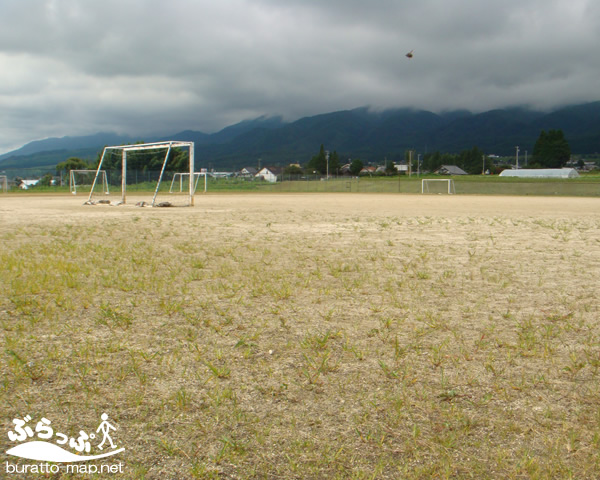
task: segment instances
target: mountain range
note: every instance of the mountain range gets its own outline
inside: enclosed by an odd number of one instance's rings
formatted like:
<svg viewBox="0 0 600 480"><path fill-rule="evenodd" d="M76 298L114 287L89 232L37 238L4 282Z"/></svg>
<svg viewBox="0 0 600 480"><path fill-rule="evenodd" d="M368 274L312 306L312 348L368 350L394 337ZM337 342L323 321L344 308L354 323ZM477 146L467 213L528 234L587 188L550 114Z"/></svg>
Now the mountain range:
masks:
<svg viewBox="0 0 600 480"><path fill-rule="evenodd" d="M262 165L286 165L290 163L305 163L318 152L322 143L328 151L337 151L341 159L359 158L366 162L382 162L384 158L391 160L402 160L406 150L413 149L422 154L435 151L454 153L477 146L487 153L503 156L513 155L518 144L521 151L532 150L541 130L562 129L573 153L587 154L600 152L600 101L561 108L548 113L524 108L507 108L478 113L461 110L439 113L409 109L374 111L366 107L305 117L293 122L284 122L281 117L262 117L232 125L212 134L189 130L169 135L139 138L111 133L99 133L88 136L53 138L31 142L18 149L0 156L0 169L52 168L58 163L73 156L91 160L95 159L104 146L125 144L140 141L178 140L195 142L196 166L225 169L255 166L260 159Z"/></svg>

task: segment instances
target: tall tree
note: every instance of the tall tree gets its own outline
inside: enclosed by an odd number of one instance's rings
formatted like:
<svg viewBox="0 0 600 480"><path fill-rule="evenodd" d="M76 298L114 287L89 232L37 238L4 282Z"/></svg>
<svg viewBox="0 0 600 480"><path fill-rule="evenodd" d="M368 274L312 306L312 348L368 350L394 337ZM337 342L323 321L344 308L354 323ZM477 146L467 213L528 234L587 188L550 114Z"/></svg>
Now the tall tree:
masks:
<svg viewBox="0 0 600 480"><path fill-rule="evenodd" d="M326 173L327 167L327 161L325 149L323 144L321 144L319 154L311 158L307 165L306 171L310 173L316 172L322 174Z"/></svg>
<svg viewBox="0 0 600 480"><path fill-rule="evenodd" d="M332 174L337 174L341 165L340 164L339 156L337 152L338 151L333 151L333 152L330 156L328 161L329 163L329 173Z"/></svg>
<svg viewBox="0 0 600 480"><path fill-rule="evenodd" d="M482 167L482 161L484 154L479 148L475 146L470 150L465 150L460 153L458 162L460 167L466 172L470 174L476 174L481 173Z"/></svg>
<svg viewBox="0 0 600 480"><path fill-rule="evenodd" d="M542 131L534 146L533 153L533 166L538 166L541 168L561 168L567 163L571 155L571 150L562 130L549 130L548 132Z"/></svg>
<svg viewBox="0 0 600 480"><path fill-rule="evenodd" d="M84 160L76 157L71 157L66 160L57 164L56 169L57 172L65 171L67 172L71 170L76 170L91 169L90 165Z"/></svg>
<svg viewBox="0 0 600 480"><path fill-rule="evenodd" d="M350 165L350 173L354 176L358 176L360 172L363 168L363 162L359 159L353 159Z"/></svg>

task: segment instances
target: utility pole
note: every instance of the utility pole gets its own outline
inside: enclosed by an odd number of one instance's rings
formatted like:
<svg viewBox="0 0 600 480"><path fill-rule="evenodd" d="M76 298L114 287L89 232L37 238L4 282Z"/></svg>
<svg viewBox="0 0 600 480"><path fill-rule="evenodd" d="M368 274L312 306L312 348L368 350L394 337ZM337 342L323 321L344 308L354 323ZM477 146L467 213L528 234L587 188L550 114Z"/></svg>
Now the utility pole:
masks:
<svg viewBox="0 0 600 480"><path fill-rule="evenodd" d="M516 146L516 168L518 171L519 167L519 146Z"/></svg>

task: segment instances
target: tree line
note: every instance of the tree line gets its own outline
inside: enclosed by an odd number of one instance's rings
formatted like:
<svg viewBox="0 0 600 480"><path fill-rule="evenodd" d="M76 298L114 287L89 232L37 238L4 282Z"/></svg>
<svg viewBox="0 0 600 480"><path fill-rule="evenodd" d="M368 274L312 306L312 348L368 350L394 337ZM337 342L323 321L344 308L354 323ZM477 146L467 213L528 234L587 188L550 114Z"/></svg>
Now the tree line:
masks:
<svg viewBox="0 0 600 480"><path fill-rule="evenodd" d="M443 153L438 151L425 154L420 164L416 155L412 156L412 168L432 172L437 170L443 165L456 165L469 174L478 174L487 171L495 173L493 161L479 147L475 146L457 153ZM570 160L571 150L562 130L541 131L533 149L533 154L526 168L561 168ZM342 166L339 154L335 150L329 153L322 144L318 153L308 160L304 168L297 166L290 166L285 169L285 174L338 174ZM129 152L127 158L127 168L143 172L161 170L166 152L159 151ZM165 171L174 172L186 171L188 167L188 153L183 149L173 148L170 153ZM95 161L90 162L74 157L70 158L56 166L57 172L78 169L96 169L100 161L102 153L100 151ZM108 151L103 163L104 170L120 170L122 161L121 152ZM358 175L365 165L361 159L350 160L349 174ZM385 174L393 174L397 173L393 163L385 161ZM409 163L409 153L405 151L405 162Z"/></svg>
<svg viewBox="0 0 600 480"><path fill-rule="evenodd" d="M492 159L485 154L479 147L475 146L470 149L466 149L458 153L443 153L438 151L425 154L421 161L416 155L412 155L412 169L433 172L437 170L443 165L456 165L469 174L480 174L487 171L494 173L505 168L511 168L507 165L496 167ZM550 130L541 132L534 146L532 158L528 161L527 168L563 168L571 157L571 150L562 130ZM339 156L335 150L330 156L321 144L320 153L312 157L305 167L304 172L325 174L327 167L330 173L336 173L341 166ZM350 173L357 176L363 168L363 162L358 159L353 159L350 165ZM386 161L385 174L393 174L397 173L393 163ZM405 161L408 165L411 156L409 152L405 152ZM287 171L284 173L304 173L296 167L294 171Z"/></svg>

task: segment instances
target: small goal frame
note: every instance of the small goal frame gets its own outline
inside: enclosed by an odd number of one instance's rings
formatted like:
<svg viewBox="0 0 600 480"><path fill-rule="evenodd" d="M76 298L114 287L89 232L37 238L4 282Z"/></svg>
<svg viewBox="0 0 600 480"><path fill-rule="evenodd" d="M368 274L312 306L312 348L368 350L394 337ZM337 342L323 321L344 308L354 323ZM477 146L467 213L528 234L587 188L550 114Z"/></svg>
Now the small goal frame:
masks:
<svg viewBox="0 0 600 480"><path fill-rule="evenodd" d="M447 194L456 194L454 180L452 179L422 179L421 184L421 194L427 193L431 193L429 191L429 182L447 182Z"/></svg>
<svg viewBox="0 0 600 480"><path fill-rule="evenodd" d="M126 204L127 176L127 153L130 152L144 150L158 150L165 149L166 151L162 166L151 203L152 207L156 206L156 199L172 148L188 148L189 152L189 174L194 175L194 142L174 141L156 142L130 145L108 146L104 148L96 173L87 203L91 205L93 192L99 177L106 154L112 150L121 151L122 159L122 165L121 204ZM194 203L194 182L189 182L188 205L193 207Z"/></svg>
<svg viewBox="0 0 600 480"><path fill-rule="evenodd" d="M76 173L94 173L98 170L90 169L74 169L70 171L69 180L69 184L70 192L75 195L77 194L77 190ZM105 170L100 170L99 172L102 185L102 190L105 195L109 195L109 187L107 179L107 175Z"/></svg>
<svg viewBox="0 0 600 480"><path fill-rule="evenodd" d="M173 189L176 188L176 180L179 179L179 193L183 193L183 181L184 177L190 177L190 172L177 172L173 174L173 176L169 191L170 194L175 193ZM207 172L194 172L194 177L196 178L194 184L194 193L197 189L198 184L201 176L204 176L204 192L207 192Z"/></svg>
<svg viewBox="0 0 600 480"><path fill-rule="evenodd" d="M8 179L7 175L0 175L0 191L7 193L8 191Z"/></svg>

